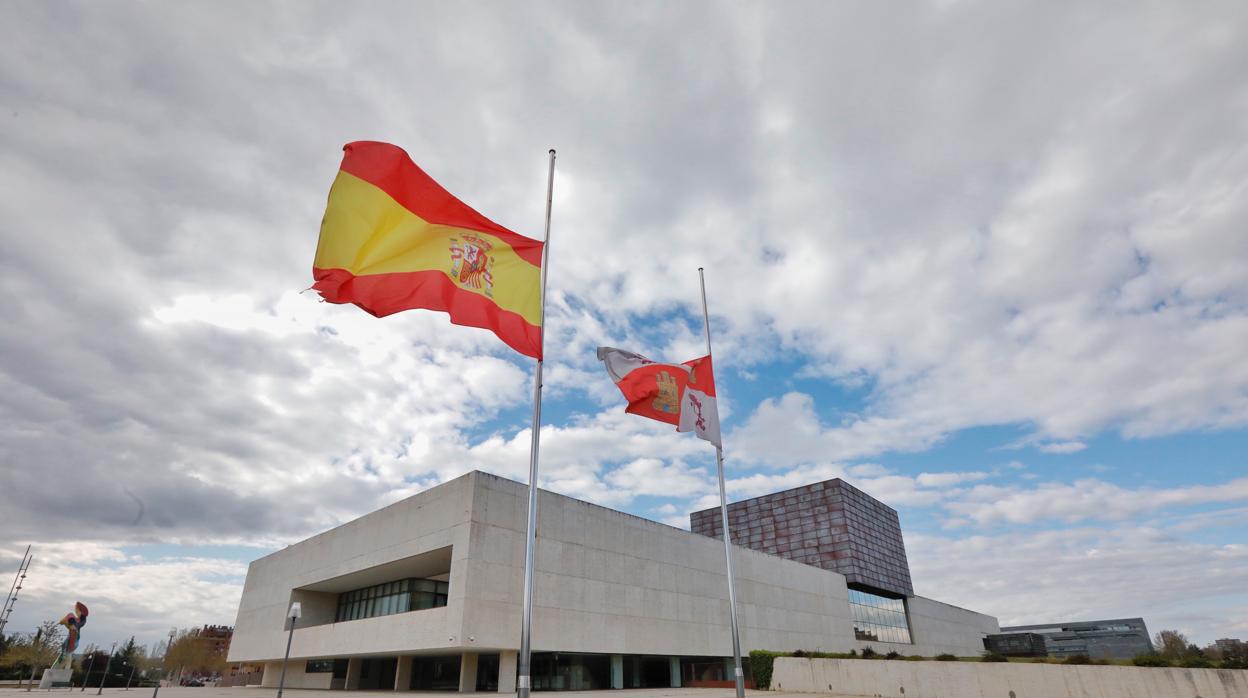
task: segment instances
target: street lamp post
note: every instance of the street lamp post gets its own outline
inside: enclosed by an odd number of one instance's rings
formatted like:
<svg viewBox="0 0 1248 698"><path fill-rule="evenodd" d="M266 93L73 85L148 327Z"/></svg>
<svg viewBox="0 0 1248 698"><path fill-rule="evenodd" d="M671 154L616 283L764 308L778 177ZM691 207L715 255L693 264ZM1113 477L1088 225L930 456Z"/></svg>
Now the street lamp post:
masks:
<svg viewBox="0 0 1248 698"><path fill-rule="evenodd" d="M102 690L108 674L109 669L111 665L111 659L116 648L116 643L115 641L110 649L109 657L106 662L99 686L97 690L97 696L102 694Z"/></svg>
<svg viewBox="0 0 1248 698"><path fill-rule="evenodd" d="M277 694L277 698L281 698L284 690L284 682L293 635L297 620L301 617L301 602L293 602L288 613L290 624L288 639L279 682L279 689Z"/></svg>
<svg viewBox="0 0 1248 698"><path fill-rule="evenodd" d="M89 678L89 674L93 667L95 652L92 652L84 672L83 683L80 689L80 692L84 692ZM71 691L72 689L72 683L71 685Z"/></svg>
<svg viewBox="0 0 1248 698"><path fill-rule="evenodd" d="M136 665L132 665L132 668L128 678L125 690L128 691L130 688L135 671L137 667Z"/></svg>

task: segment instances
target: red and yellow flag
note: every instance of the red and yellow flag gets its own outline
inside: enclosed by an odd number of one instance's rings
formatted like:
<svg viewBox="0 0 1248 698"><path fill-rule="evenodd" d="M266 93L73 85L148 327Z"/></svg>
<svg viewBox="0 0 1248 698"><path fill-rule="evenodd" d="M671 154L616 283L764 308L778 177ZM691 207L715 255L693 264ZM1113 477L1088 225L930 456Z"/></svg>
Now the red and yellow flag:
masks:
<svg viewBox="0 0 1248 698"><path fill-rule="evenodd" d="M541 270L543 243L499 226L454 197L425 173L397 146L379 142L361 141L347 144L338 176L331 187L313 268L314 287L328 303L352 303L377 317L419 308L448 312L454 324L489 329L517 352L541 359Z"/></svg>

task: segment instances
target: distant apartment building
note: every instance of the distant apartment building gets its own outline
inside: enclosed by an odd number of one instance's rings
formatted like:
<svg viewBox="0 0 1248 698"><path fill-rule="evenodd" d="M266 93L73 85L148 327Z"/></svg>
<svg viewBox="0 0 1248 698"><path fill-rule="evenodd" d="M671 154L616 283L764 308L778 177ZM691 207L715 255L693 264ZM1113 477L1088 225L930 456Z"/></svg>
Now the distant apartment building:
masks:
<svg viewBox="0 0 1248 698"><path fill-rule="evenodd" d="M1242 652L1248 649L1248 643L1245 643L1243 640L1234 638L1223 638L1215 641L1215 647L1224 654Z"/></svg>
<svg viewBox="0 0 1248 698"><path fill-rule="evenodd" d="M1054 623L1039 625L1002 627L1000 634L1030 633L1043 636L1048 656L1062 658L1078 655L1085 655L1094 659L1130 659L1138 655L1153 652L1153 647L1144 620L1139 618Z"/></svg>
<svg viewBox="0 0 1248 698"><path fill-rule="evenodd" d="M211 648L210 651L223 657L228 653L230 642L233 635L233 627L221 625L205 625L194 633L204 643Z"/></svg>

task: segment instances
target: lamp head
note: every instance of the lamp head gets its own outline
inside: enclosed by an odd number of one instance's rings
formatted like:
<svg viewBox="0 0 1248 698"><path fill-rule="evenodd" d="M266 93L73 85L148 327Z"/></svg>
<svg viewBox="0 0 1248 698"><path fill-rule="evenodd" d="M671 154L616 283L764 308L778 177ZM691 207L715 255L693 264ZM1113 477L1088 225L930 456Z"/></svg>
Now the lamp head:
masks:
<svg viewBox="0 0 1248 698"><path fill-rule="evenodd" d="M301 617L301 602L296 601L292 603L288 614L288 618L297 619Z"/></svg>

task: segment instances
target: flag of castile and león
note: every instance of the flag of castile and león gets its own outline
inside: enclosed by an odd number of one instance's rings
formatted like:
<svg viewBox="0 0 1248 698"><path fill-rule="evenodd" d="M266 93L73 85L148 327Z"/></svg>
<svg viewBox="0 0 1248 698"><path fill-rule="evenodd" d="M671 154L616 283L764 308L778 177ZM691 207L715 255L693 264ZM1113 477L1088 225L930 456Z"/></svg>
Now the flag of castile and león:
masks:
<svg viewBox="0 0 1248 698"><path fill-rule="evenodd" d="M604 362L608 374L629 402L626 412L676 425L679 432L692 431L699 437L721 447L721 439L711 356L707 356L678 364L657 363L637 353L609 347L598 347L597 358Z"/></svg>
<svg viewBox="0 0 1248 698"><path fill-rule="evenodd" d="M427 309L447 312L455 324L489 329L517 352L541 359L541 271L543 243L518 234L496 224L454 197L418 167L401 148L387 143L362 141L347 144L339 173L330 191L313 268L314 288L329 303L351 303L378 317L410 309Z"/></svg>

